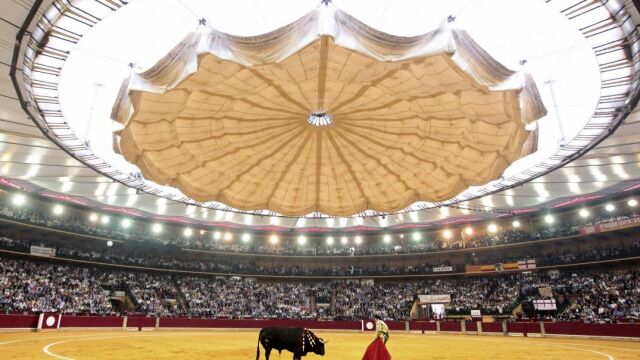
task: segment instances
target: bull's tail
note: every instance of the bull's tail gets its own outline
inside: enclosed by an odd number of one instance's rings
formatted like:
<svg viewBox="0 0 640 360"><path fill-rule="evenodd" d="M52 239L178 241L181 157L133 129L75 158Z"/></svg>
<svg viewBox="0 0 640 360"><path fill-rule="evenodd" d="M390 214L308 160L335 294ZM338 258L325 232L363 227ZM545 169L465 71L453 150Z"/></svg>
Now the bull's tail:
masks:
<svg viewBox="0 0 640 360"><path fill-rule="evenodd" d="M256 360L259 360L260 356L260 340L262 336L263 332L263 330L261 330L259 334L257 345Z"/></svg>

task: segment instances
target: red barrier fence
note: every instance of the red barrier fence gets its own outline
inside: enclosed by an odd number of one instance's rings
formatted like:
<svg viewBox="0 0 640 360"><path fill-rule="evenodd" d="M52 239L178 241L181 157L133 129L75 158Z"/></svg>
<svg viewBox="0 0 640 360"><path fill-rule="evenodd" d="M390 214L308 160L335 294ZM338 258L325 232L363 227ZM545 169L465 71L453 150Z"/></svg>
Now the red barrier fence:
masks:
<svg viewBox="0 0 640 360"><path fill-rule="evenodd" d="M501 333L503 332L502 323L500 322L482 322L482 331L486 333Z"/></svg>
<svg viewBox="0 0 640 360"><path fill-rule="evenodd" d="M555 334L560 335L602 336L625 337L631 337L640 338L640 324L591 324L579 323L564 322L560 323L544 323L546 334L551 335Z"/></svg>
<svg viewBox="0 0 640 360"><path fill-rule="evenodd" d="M79 316L63 315L61 323L61 327L68 328L81 328L83 327L96 328L108 327L119 328L123 326L124 317L109 316L105 317L95 316Z"/></svg>
<svg viewBox="0 0 640 360"><path fill-rule="evenodd" d="M440 323L440 331L459 332L461 331L461 323L458 321L443 321L441 322Z"/></svg>
<svg viewBox="0 0 640 360"><path fill-rule="evenodd" d="M24 315L12 314L10 315L0 315L0 329L4 328L9 329L35 329L37 326L39 315Z"/></svg>
<svg viewBox="0 0 640 360"><path fill-rule="evenodd" d="M291 327L303 327L312 329L335 330L352 330L359 331L362 327L362 321L329 321L307 320L256 320L250 319L242 320L220 319L160 318L158 322L159 328L169 329L173 328L212 329L239 329L258 328L274 326ZM564 322L554 323L546 322L544 326L546 335L563 335L613 337L627 337L640 338L640 324L591 324ZM122 328L124 317L108 316L82 316L62 315L61 328ZM0 315L0 329L36 329L38 321L38 315L24 315L12 314L10 315ZM517 322L507 324L507 332L516 333L540 334L540 323L529 323ZM127 320L127 328L134 328L141 327L153 329L156 325L156 318L130 316ZM408 324L411 331L437 331L437 323L430 321L413 321ZM461 332L461 321L441 321L439 331ZM502 333L502 323L498 322L491 323L482 322L482 333ZM394 331L405 331L406 323L402 321L388 321L388 327ZM468 332L477 332L477 322L466 321L465 325Z"/></svg>

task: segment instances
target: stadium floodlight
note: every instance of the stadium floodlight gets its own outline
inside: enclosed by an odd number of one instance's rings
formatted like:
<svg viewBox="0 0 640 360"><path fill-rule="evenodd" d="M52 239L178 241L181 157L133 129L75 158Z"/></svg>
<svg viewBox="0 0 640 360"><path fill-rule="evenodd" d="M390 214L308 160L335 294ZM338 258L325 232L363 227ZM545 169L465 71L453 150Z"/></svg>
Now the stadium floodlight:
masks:
<svg viewBox="0 0 640 360"><path fill-rule="evenodd" d="M96 213L92 213L91 215L90 213L89 219L91 222L95 222L98 221L98 217L99 218L97 214Z"/></svg>
<svg viewBox="0 0 640 360"><path fill-rule="evenodd" d="M447 229L443 231L443 237L446 239L450 239L452 237L452 233L451 230Z"/></svg>
<svg viewBox="0 0 640 360"><path fill-rule="evenodd" d="M183 234L184 236L189 237L193 234L193 230L190 228L185 228L183 232Z"/></svg>
<svg viewBox="0 0 640 360"><path fill-rule="evenodd" d="M474 232L472 227L467 227L464 229L464 233L467 235L473 235Z"/></svg>
<svg viewBox="0 0 640 360"><path fill-rule="evenodd" d="M223 237L222 236L221 232L217 231L216 230L213 234L214 241L215 240L219 240Z"/></svg>
<svg viewBox="0 0 640 360"><path fill-rule="evenodd" d="M615 210L615 206L613 204L609 203L605 205L605 210L609 212L611 212Z"/></svg>
<svg viewBox="0 0 640 360"><path fill-rule="evenodd" d="M340 241L342 245L346 245L348 242L348 238L346 236L342 236Z"/></svg>
<svg viewBox="0 0 640 360"><path fill-rule="evenodd" d="M362 242L362 237L360 236L355 236L354 241L355 244L360 245Z"/></svg>
<svg viewBox="0 0 640 360"><path fill-rule="evenodd" d="M330 246L334 244L334 238L331 236L330 236L326 238L326 244Z"/></svg>
<svg viewBox="0 0 640 360"><path fill-rule="evenodd" d="M274 234L270 236L269 240L272 245L274 245L278 243L279 241L279 239L277 235Z"/></svg>
<svg viewBox="0 0 640 360"><path fill-rule="evenodd" d="M12 202L14 205L19 207L25 204L26 202L26 196L22 194L15 194L12 198Z"/></svg>
<svg viewBox="0 0 640 360"><path fill-rule="evenodd" d="M586 209L581 209L579 212L580 217L584 218L588 218L590 214L588 210Z"/></svg>
<svg viewBox="0 0 640 360"><path fill-rule="evenodd" d="M126 219L126 218L122 220L121 221L121 226L124 228L128 228L130 227L132 223L130 219Z"/></svg>
<svg viewBox="0 0 640 360"><path fill-rule="evenodd" d="M553 216L551 214L547 214L544 218L544 221L548 224L553 224L555 220Z"/></svg>
<svg viewBox="0 0 640 360"><path fill-rule="evenodd" d="M62 205L58 204L56 204L53 208L53 214L56 215L61 215L64 211L64 207Z"/></svg>
<svg viewBox="0 0 640 360"><path fill-rule="evenodd" d="M109 242L108 240L106 244L108 247L112 247L113 245L113 241L109 240Z"/></svg>
<svg viewBox="0 0 640 360"><path fill-rule="evenodd" d="M491 233L496 233L498 231L498 227L497 224L493 223L490 223L488 226L487 230Z"/></svg>
<svg viewBox="0 0 640 360"><path fill-rule="evenodd" d="M201 229L200 231L200 235L204 235L205 232L206 231Z"/></svg>
<svg viewBox="0 0 640 360"><path fill-rule="evenodd" d="M412 235L412 239L415 241L419 241L423 238L422 237L421 233L417 232L414 232Z"/></svg>
<svg viewBox="0 0 640 360"><path fill-rule="evenodd" d="M518 228L522 225L521 224L518 220L514 220L512 223L512 225L514 228Z"/></svg>
<svg viewBox="0 0 640 360"><path fill-rule="evenodd" d="M391 236L389 234L385 234L383 237L383 241L384 243L389 244L391 241Z"/></svg>
<svg viewBox="0 0 640 360"><path fill-rule="evenodd" d="M246 233L244 233L241 238L241 240L245 243L249 242L251 239L251 238L250 234Z"/></svg>
<svg viewBox="0 0 640 360"><path fill-rule="evenodd" d="M224 240L226 241L230 241L234 238L233 237L232 233L228 232L227 231L224 235Z"/></svg>
<svg viewBox="0 0 640 360"><path fill-rule="evenodd" d="M102 224L106 224L105 225L109 223L110 221L110 217L106 215L103 215L100 220Z"/></svg>
<svg viewBox="0 0 640 360"><path fill-rule="evenodd" d="M297 243L300 245L305 245L307 241L307 238L303 235L299 235L297 239Z"/></svg>
<svg viewBox="0 0 640 360"><path fill-rule="evenodd" d="M627 203L629 207L636 207L638 205L638 201L637 200L632 198L633 199L629 199Z"/></svg>
<svg viewBox="0 0 640 360"><path fill-rule="evenodd" d="M156 223L152 225L152 232L156 234L162 232L162 225L158 223Z"/></svg>

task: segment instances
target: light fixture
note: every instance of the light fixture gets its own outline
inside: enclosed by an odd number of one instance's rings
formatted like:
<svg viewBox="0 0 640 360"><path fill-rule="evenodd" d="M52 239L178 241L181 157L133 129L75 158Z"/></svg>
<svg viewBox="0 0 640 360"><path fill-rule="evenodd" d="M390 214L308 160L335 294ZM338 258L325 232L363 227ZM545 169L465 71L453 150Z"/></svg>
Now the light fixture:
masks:
<svg viewBox="0 0 640 360"><path fill-rule="evenodd" d="M270 236L269 241L272 245L274 245L278 243L279 241L279 239L277 235L274 234Z"/></svg>
<svg viewBox="0 0 640 360"><path fill-rule="evenodd" d="M223 237L222 236L221 232L217 231L216 230L213 234L213 239L215 240L219 240Z"/></svg>
<svg viewBox="0 0 640 360"><path fill-rule="evenodd" d="M514 220L512 223L512 225L514 228L518 228L522 225L521 224L518 220Z"/></svg>
<svg viewBox="0 0 640 360"><path fill-rule="evenodd" d="M415 241L420 241L422 238L421 233L417 232L414 232L412 235L412 239Z"/></svg>
<svg viewBox="0 0 640 360"><path fill-rule="evenodd" d="M162 230L162 225L158 223L156 223L152 225L152 232L156 234L160 233Z"/></svg>
<svg viewBox="0 0 640 360"><path fill-rule="evenodd" d="M464 229L464 233L467 235L473 235L473 231L474 232L472 227L467 227Z"/></svg>
<svg viewBox="0 0 640 360"><path fill-rule="evenodd" d="M399 238L400 237L402 239L404 239L404 234L400 234Z"/></svg>
<svg viewBox="0 0 640 360"><path fill-rule="evenodd" d="M387 234L386 233L383 237L383 242L387 244L389 244L391 241L391 236Z"/></svg>
<svg viewBox="0 0 640 360"><path fill-rule="evenodd" d="M15 194L12 198L12 203L16 206L21 206L25 204L26 202L26 196L22 194Z"/></svg>
<svg viewBox="0 0 640 360"><path fill-rule="evenodd" d="M334 238L331 236L330 236L326 238L326 244L330 246L334 244Z"/></svg>
<svg viewBox="0 0 640 360"><path fill-rule="evenodd" d="M632 198L633 199L629 199L627 203L629 207L636 207L638 205L638 201L637 200Z"/></svg>
<svg viewBox="0 0 640 360"><path fill-rule="evenodd" d="M199 232L200 232L200 235L204 235L205 232L206 231L201 229Z"/></svg>
<svg viewBox="0 0 640 360"><path fill-rule="evenodd" d="M300 245L305 245L307 241L307 238L303 235L299 235L297 239L297 243Z"/></svg>
<svg viewBox="0 0 640 360"><path fill-rule="evenodd" d="M443 231L443 237L446 239L450 239L452 236L452 232L448 229L447 229Z"/></svg>
<svg viewBox="0 0 640 360"><path fill-rule="evenodd" d="M340 241L342 245L346 245L348 242L348 238L346 236L342 236Z"/></svg>
<svg viewBox="0 0 640 360"><path fill-rule="evenodd" d="M232 233L228 232L227 231L224 235L224 240L226 241L230 241L234 238L233 237Z"/></svg>
<svg viewBox="0 0 640 360"><path fill-rule="evenodd" d="M130 220L126 218L121 220L121 226L126 229L127 227L128 229L131 225L131 220Z"/></svg>
<svg viewBox="0 0 640 360"><path fill-rule="evenodd" d="M551 214L547 214L544 218L544 221L548 224L552 224L554 222L554 218Z"/></svg>
<svg viewBox="0 0 640 360"><path fill-rule="evenodd" d="M103 215L100 220L102 224L108 224L110 221L110 217L106 215Z"/></svg>
<svg viewBox="0 0 640 360"><path fill-rule="evenodd" d="M355 244L360 245L362 242L362 238L359 236L355 236L354 240Z"/></svg>
<svg viewBox="0 0 640 360"><path fill-rule="evenodd" d="M588 210L586 209L581 209L579 212L580 217L585 218L589 217L590 214Z"/></svg>
<svg viewBox="0 0 640 360"><path fill-rule="evenodd" d="M496 233L498 231L498 227L497 224L493 223L490 223L488 226L487 230L491 233Z"/></svg>
<svg viewBox="0 0 640 360"><path fill-rule="evenodd" d="M611 212L615 210L615 206L613 204L609 203L605 205L605 210L609 212Z"/></svg>
<svg viewBox="0 0 640 360"><path fill-rule="evenodd" d="M183 234L184 236L189 237L193 234L193 230L190 228L185 228L183 232Z"/></svg>
<svg viewBox="0 0 640 360"><path fill-rule="evenodd" d="M241 238L244 243L250 242L251 238L250 234L246 233L244 233Z"/></svg>
<svg viewBox="0 0 640 360"><path fill-rule="evenodd" d="M63 205L57 204L53 207L53 214L56 215L61 215L64 211Z"/></svg>
<svg viewBox="0 0 640 360"><path fill-rule="evenodd" d="M96 213L92 213L91 215L90 213L89 220L92 222L96 222L98 219L99 218L97 214Z"/></svg>
<svg viewBox="0 0 640 360"><path fill-rule="evenodd" d="M108 240L106 244L108 247L112 247L113 245L113 241L109 240L109 242Z"/></svg>

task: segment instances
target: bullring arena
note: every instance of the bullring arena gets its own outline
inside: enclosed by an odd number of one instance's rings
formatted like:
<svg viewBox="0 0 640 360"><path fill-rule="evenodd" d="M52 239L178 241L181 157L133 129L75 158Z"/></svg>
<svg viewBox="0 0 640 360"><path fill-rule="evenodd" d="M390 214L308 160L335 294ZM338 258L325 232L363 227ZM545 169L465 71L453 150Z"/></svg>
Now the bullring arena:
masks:
<svg viewBox="0 0 640 360"><path fill-rule="evenodd" d="M2 0L0 15L0 359L294 359L424 360L429 359L640 359L640 1L633 0L271 0Z"/></svg>
<svg viewBox="0 0 640 360"><path fill-rule="evenodd" d="M211 332L169 331L136 333L108 332L71 332L26 334L4 334L0 336L3 356L10 359L109 359L127 357L138 359L172 359L177 357L193 359L210 359L212 355L226 359L253 359L255 355L256 331ZM557 359L637 359L640 345L636 342L608 340L563 339L510 337L500 338L489 336L395 334L388 347L394 358L410 360L433 359L505 359L518 358ZM331 342L331 349L324 358L340 360L347 359L358 359L371 340L371 335L350 332L320 331L320 335ZM323 359L319 356L309 355L309 359ZM275 359L286 357L273 354Z"/></svg>

